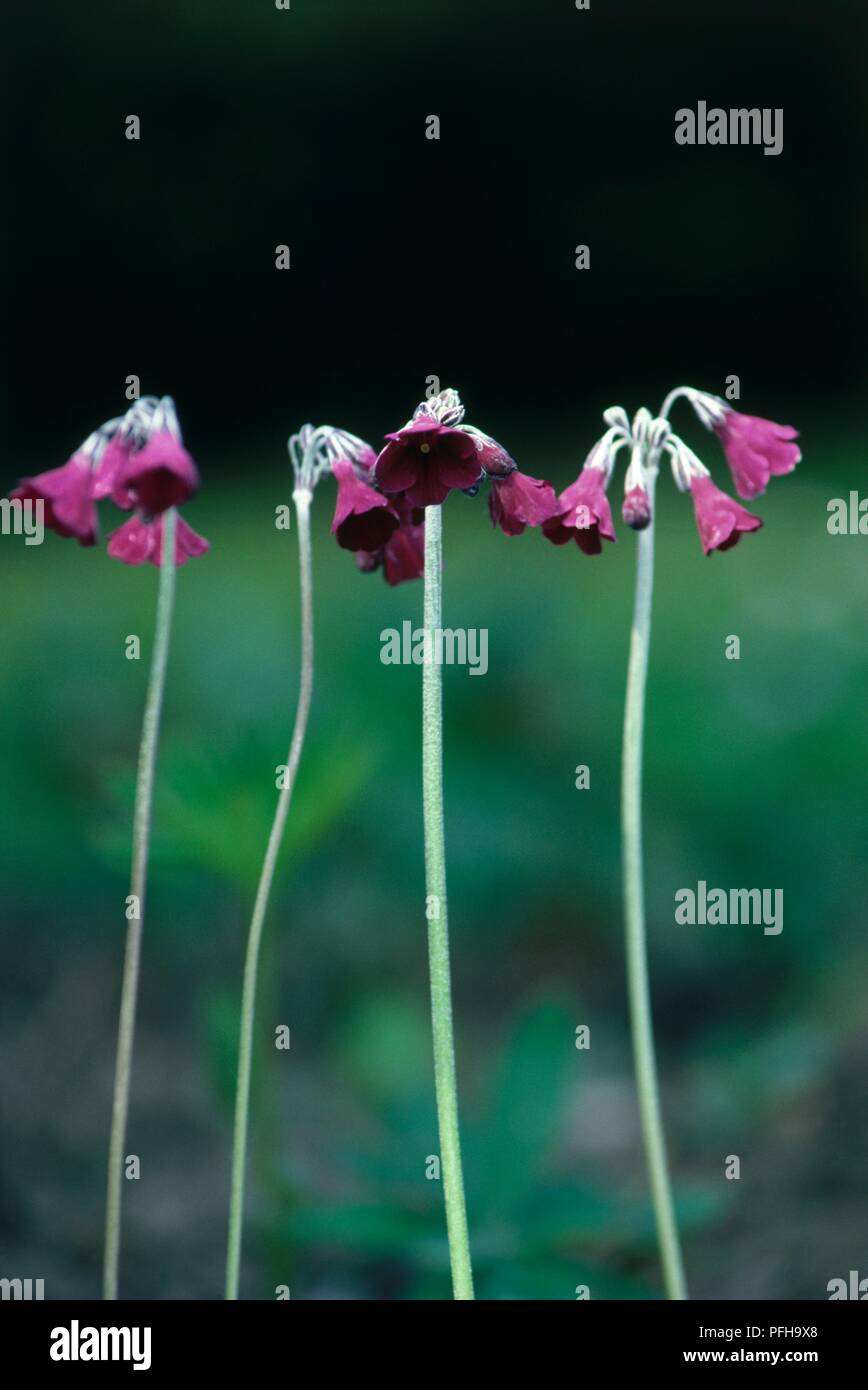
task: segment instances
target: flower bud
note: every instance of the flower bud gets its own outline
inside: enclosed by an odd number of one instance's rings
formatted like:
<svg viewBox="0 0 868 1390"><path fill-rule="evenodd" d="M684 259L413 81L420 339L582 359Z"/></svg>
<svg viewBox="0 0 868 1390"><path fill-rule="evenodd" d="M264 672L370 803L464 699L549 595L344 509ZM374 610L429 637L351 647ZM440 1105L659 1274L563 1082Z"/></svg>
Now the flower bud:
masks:
<svg viewBox="0 0 868 1390"><path fill-rule="evenodd" d="M642 486L634 486L625 495L622 508L622 517L625 523L634 530L640 531L646 529L650 523L652 514L650 496Z"/></svg>

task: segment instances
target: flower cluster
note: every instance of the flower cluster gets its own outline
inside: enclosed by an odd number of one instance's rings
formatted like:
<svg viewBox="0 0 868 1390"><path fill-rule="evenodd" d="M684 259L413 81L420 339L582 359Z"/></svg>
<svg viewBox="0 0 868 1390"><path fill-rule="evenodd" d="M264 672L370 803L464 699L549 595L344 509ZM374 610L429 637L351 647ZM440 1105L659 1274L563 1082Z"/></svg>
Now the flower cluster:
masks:
<svg viewBox="0 0 868 1390"><path fill-rule="evenodd" d="M134 403L124 416L109 421L92 433L63 466L21 480L9 496L29 503L43 503L45 525L65 537L75 537L82 546L95 546L99 534L97 503L108 497L120 508L133 514L108 540L108 553L127 564L161 563L163 544L162 514L186 501L198 488L198 475L193 459L184 448L172 398L144 397ZM174 563L178 566L208 550L209 546L179 515L176 526Z"/></svg>
<svg viewBox="0 0 868 1390"><path fill-rule="evenodd" d="M550 483L521 474L507 451L491 437L464 421L464 407L456 390L447 389L419 404L408 422L398 431L385 435L386 443L379 455L358 439L330 466L339 486L332 530L341 546L355 552L360 569L369 571L382 567L390 585L422 576L424 560L424 508L441 504L452 490L475 496L483 480L490 481L489 508L492 522L510 536L521 534L528 525L538 526L551 515L556 499Z"/></svg>
<svg viewBox="0 0 868 1390"><path fill-rule="evenodd" d="M680 396L686 398L703 424L720 438L739 496L750 499L764 492L770 477L792 472L801 457L794 428L737 412L719 397L681 386L667 396L660 416L654 417L642 407L630 422L622 407L610 407L602 417L609 428L591 450L577 480L559 496L554 514L542 524L543 534L556 545L573 540L586 554L600 554L603 540L616 540L607 491L618 452L626 447L631 455L625 476L622 518L631 529L642 530L649 525L652 515L654 489L662 455L667 454L677 488L691 494L703 553L733 548L743 534L759 529L763 522L715 485L707 468L683 440L672 432L668 419L669 409Z"/></svg>
<svg viewBox="0 0 868 1390"><path fill-rule="evenodd" d="M354 551L361 570L382 568L390 584L422 576L424 551L424 508L441 504L453 489L475 496L484 480L490 484L489 511L493 524L509 536L521 535L528 526L537 527L555 546L574 542L587 555L601 554L603 542L616 540L607 492L619 451L629 450L622 514L625 524L638 531L650 525L656 479L663 454L669 458L677 487L691 494L704 553L732 548L744 533L759 529L763 522L716 486L703 462L671 429L667 413L678 397L686 397L702 423L720 438L739 495L749 499L764 491L770 477L790 472L801 458L795 429L737 412L718 396L681 386L670 394L657 418L642 407L631 420L619 405L604 411L606 432L593 446L576 480L557 496L549 482L521 473L507 451L495 440L464 421L464 408L458 393L451 388L420 404L404 427L389 435L379 456L363 441L334 430L330 467L339 487L332 529L341 547Z"/></svg>

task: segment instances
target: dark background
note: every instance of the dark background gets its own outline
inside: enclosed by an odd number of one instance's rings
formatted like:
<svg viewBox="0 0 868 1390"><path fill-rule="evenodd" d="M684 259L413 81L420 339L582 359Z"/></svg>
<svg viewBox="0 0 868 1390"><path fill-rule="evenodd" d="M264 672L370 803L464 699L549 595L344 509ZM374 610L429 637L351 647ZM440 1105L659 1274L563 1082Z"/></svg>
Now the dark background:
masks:
<svg viewBox="0 0 868 1390"><path fill-rule="evenodd" d="M245 444L294 407L318 417L349 409L360 433L380 434L414 402L429 371L459 383L477 413L512 410L526 450L543 425L573 430L635 383L652 402L685 377L711 386L735 371L771 415L807 395L853 401L864 367L863 303L865 286L864 55L858 3L596 4L580 13L569 3L440 3L429 16L409 4L304 3L281 13L268 3L159 4L43 5L18 21L12 110L14 375L13 450L29 446L33 419L48 415L55 450L117 407L118 383L132 371L157 392L183 386L186 430L200 451ZM674 142L674 112L701 99L713 105L784 108L784 151L776 158L755 147L682 147ZM134 112L143 122L140 142L124 139L124 118ZM592 272L575 271L573 247L590 245ZM292 271L274 270L275 245L291 246ZM427 114L441 119L440 142L424 139Z"/></svg>
<svg viewBox="0 0 868 1390"><path fill-rule="evenodd" d="M161 751L130 1137L144 1176L126 1187L122 1293L157 1298L220 1297L240 972L247 921L294 709L297 656L296 546L273 528L273 508L290 497L284 439L306 419L331 421L376 441L406 420L432 373L463 391L470 421L504 441L524 469L562 484L574 477L610 403L654 407L680 381L718 391L737 373L743 409L799 426L805 462L753 505L767 528L726 555L702 559L688 503L660 482L658 587L648 713L646 831L652 974L666 1115L691 1287L697 1297L825 1298L827 1281L866 1266L865 789L865 540L827 535L827 500L859 487L864 471L866 197L863 6L856 4L725 4L411 3L99 3L18 7L9 23L6 440L1 483L59 464L97 423L122 411L125 376L174 397L204 485L186 513L213 550L181 573ZM471 1228L481 1297L518 1298L655 1297L660 1290L630 1069L619 901L618 762L634 556L629 532L599 560L491 532L483 502L454 497L446 508L445 610L450 624L489 628L491 667L484 680L446 671L447 826L458 1041ZM287 1281L296 1297L446 1297L448 1284L439 1187L424 1180L425 1156L435 1151L422 898L418 671L379 664L379 630L420 616L421 589L360 576L329 538L328 483L315 501L317 693L263 963L245 1294L263 1299ZM48 1297L96 1296L134 765L146 671L122 657L127 633L151 634L155 578L49 534L42 548L1 536L0 796L3 939L0 948L0 1276L45 1277ZM784 889L785 929L674 927L673 892L702 878L714 885ZM674 112L698 102L784 108L784 149L676 146ZM683 412L674 421L727 488L718 446ZM292 1025L290 1055L268 1046L276 1022ZM591 764L591 791L573 789L576 763ZM741 662L722 659L729 633L742 637ZM571 1045L581 1022L592 1025L590 1052ZM742 1158L740 1183L722 1179L730 1153ZM575 271L576 244L591 246L591 271ZM141 116L141 141L123 138L127 115ZM273 269L280 243L291 246L292 270ZM441 117L441 141L425 140L427 115Z"/></svg>

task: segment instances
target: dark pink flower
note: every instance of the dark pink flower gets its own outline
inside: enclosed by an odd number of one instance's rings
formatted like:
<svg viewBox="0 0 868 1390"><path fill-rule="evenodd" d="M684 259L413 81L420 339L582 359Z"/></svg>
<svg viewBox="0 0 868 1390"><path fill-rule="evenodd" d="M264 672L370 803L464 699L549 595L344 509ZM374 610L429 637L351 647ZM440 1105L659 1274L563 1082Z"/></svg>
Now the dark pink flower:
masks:
<svg viewBox="0 0 868 1390"><path fill-rule="evenodd" d="M15 499L33 502L42 500L44 507L44 524L62 537L76 537L82 546L93 546L96 541L98 523L95 502L95 482L92 458L79 450L62 466L22 480L9 496Z"/></svg>
<svg viewBox="0 0 868 1390"><path fill-rule="evenodd" d="M375 551L384 546L399 524L398 512L388 498L358 477L352 463L347 460L339 460L332 464L332 471L338 483L336 506L331 530L341 547L355 551Z"/></svg>
<svg viewBox="0 0 868 1390"><path fill-rule="evenodd" d="M606 494L607 473L599 467L585 466L575 482L566 488L558 498L554 515L542 525L543 534L557 546L573 540L587 555L601 554L603 538L614 543L615 536L609 503Z"/></svg>
<svg viewBox="0 0 868 1390"><path fill-rule="evenodd" d="M94 496L99 499L111 496L116 505L125 510L132 508L135 504L135 498L122 484L121 480L130 456L130 444L122 439L119 430L107 443L100 458L95 477Z"/></svg>
<svg viewBox="0 0 868 1390"><path fill-rule="evenodd" d="M360 550L356 553L357 564L362 571L371 572L382 566L387 582L391 585L422 577L424 570L424 511L419 508L412 508L404 497L395 499L395 505L400 517L400 524L383 546L373 551Z"/></svg>
<svg viewBox="0 0 868 1390"><path fill-rule="evenodd" d="M490 475L492 479L489 495L489 509L493 525L500 527L507 536L522 535L527 525L538 526L553 517L558 507L557 498L549 482L523 474L514 467L512 471L500 478Z"/></svg>
<svg viewBox="0 0 868 1390"><path fill-rule="evenodd" d="M153 430L143 447L129 453L125 464L117 473L116 493L129 494L140 508L149 515L157 515L171 507L180 505L195 492L198 486L198 474L193 460L174 433L167 428Z"/></svg>
<svg viewBox="0 0 868 1390"><path fill-rule="evenodd" d="M517 465L504 447L491 437L472 426L462 426L462 432L469 434L475 443L477 460L482 471L490 478L503 478L516 471Z"/></svg>
<svg viewBox="0 0 868 1390"><path fill-rule="evenodd" d="M387 443L378 458L374 470L378 486L387 494L405 493L410 504L420 507L442 503L451 489L471 488L478 480L482 471L474 439L465 431L444 425L432 415L418 414L406 427L392 434L386 435Z"/></svg>
<svg viewBox="0 0 868 1390"><path fill-rule="evenodd" d="M651 516L651 502L648 493L643 486L638 485L626 491L622 508L622 517L626 525L635 530L643 530L650 524Z"/></svg>
<svg viewBox="0 0 868 1390"><path fill-rule="evenodd" d="M719 489L708 475L693 477L689 484L693 499L697 526L704 553L708 555L714 550L724 551L737 544L743 532L759 530L763 524L760 518L756 517Z"/></svg>
<svg viewBox="0 0 868 1390"><path fill-rule="evenodd" d="M800 447L793 442L799 435L794 428L732 410L727 410L723 421L712 426L722 443L737 491L741 497L750 499L764 492L771 476L779 476L793 471L801 457Z"/></svg>
<svg viewBox="0 0 868 1390"><path fill-rule="evenodd" d="M163 521L161 516L148 519L137 513L123 524L109 539L108 551L111 556L131 565L140 565L147 560L157 566L161 563L163 544ZM201 555L209 550L209 543L186 523L179 515L176 520L175 549L175 566L182 566L187 560Z"/></svg>

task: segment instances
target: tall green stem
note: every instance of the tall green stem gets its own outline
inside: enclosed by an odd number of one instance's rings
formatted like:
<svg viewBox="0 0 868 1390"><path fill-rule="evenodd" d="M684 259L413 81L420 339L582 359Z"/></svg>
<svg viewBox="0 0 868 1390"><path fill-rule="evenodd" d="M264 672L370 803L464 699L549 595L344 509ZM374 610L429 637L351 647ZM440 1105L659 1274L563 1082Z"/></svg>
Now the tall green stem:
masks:
<svg viewBox="0 0 868 1390"><path fill-rule="evenodd" d="M263 925L306 732L312 696L314 651L310 517L311 491L300 486L293 493L297 522L299 554L301 619L301 663L298 703L286 768L259 880L248 936L243 983L239 1043L238 1073L234 1122L225 1296L230 1301L238 1298L243 1221L246 1164L257 976Z"/></svg>
<svg viewBox="0 0 868 1390"><path fill-rule="evenodd" d="M442 682L440 662L436 661L436 633L441 627L442 587L442 507L428 506L425 512L424 607L426 658L423 668L423 805L430 984L436 1097L440 1138L441 1164L454 1299L472 1301L474 1294L461 1158L451 994L444 833L442 730Z"/></svg>
<svg viewBox="0 0 868 1390"><path fill-rule="evenodd" d="M108 1165L103 1280L103 1299L117 1299L123 1173L145 901L154 775L174 600L176 567L174 561L176 513L172 508L163 515L163 549L161 558L154 642L139 751L133 821L132 860L127 932L120 1009Z"/></svg>
<svg viewBox="0 0 868 1390"><path fill-rule="evenodd" d="M671 1300L685 1300L687 1293L673 1204L659 1094L648 977L643 878L641 789L644 713L651 621L654 553L654 521L639 534L634 610L627 683L623 741L622 796L623 869L628 986L632 1039L643 1136L666 1291Z"/></svg>

